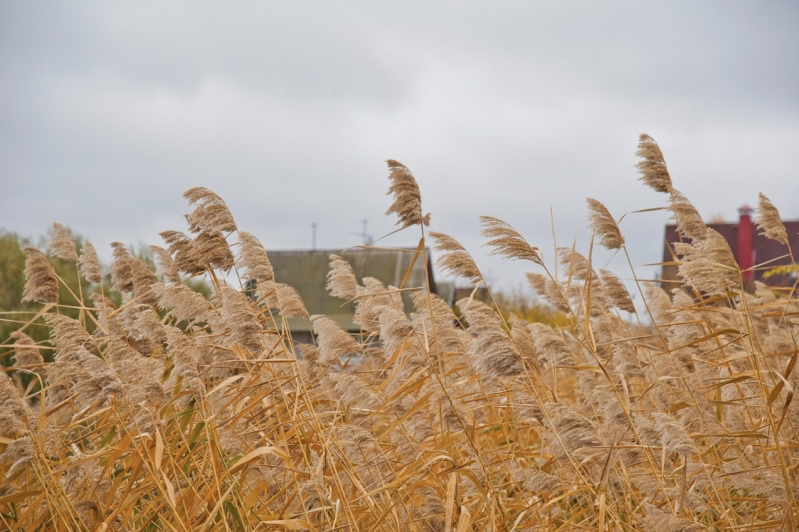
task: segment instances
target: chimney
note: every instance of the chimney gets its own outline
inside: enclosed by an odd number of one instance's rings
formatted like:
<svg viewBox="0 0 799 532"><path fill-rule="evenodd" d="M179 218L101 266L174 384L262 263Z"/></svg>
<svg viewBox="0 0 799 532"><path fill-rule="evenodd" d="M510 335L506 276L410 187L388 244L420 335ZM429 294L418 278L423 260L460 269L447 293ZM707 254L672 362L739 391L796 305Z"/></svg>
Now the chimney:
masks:
<svg viewBox="0 0 799 532"><path fill-rule="evenodd" d="M749 290L753 289L754 272L752 268L755 262L754 239L754 227L752 219L753 208L746 204L738 209L739 215L737 258L738 264L742 272L742 277L745 289Z"/></svg>

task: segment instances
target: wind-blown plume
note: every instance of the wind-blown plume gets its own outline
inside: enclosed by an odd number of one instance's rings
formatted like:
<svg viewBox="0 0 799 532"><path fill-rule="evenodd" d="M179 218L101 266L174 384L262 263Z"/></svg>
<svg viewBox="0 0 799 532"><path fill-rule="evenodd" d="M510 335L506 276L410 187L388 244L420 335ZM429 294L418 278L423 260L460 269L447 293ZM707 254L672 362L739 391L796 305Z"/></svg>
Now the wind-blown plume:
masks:
<svg viewBox="0 0 799 532"><path fill-rule="evenodd" d="M655 428L661 436L662 445L667 452L674 452L686 455L695 455L699 453L691 437L686 431L672 416L658 412L653 412L652 416Z"/></svg>
<svg viewBox="0 0 799 532"><path fill-rule="evenodd" d="M480 301L467 299L463 299L455 303L469 322L469 331L477 335L467 348L477 372L492 377L504 377L518 375L524 371L524 366L522 358L503 329L500 319L492 309Z"/></svg>
<svg viewBox="0 0 799 532"><path fill-rule="evenodd" d="M430 220L430 213L423 215L421 205L421 194L415 178L407 167L395 160L386 160L390 171L389 178L391 182L387 195L394 194L394 201L385 214L397 213L399 220L396 225L402 224L403 229L412 225L423 224L428 227Z"/></svg>
<svg viewBox="0 0 799 532"><path fill-rule="evenodd" d="M77 252L75 243L67 228L59 223L53 222L53 233L48 246L51 254L62 259L74 262L78 260Z"/></svg>
<svg viewBox="0 0 799 532"><path fill-rule="evenodd" d="M195 240L195 244L203 262L214 268L222 270L228 270L232 268L234 264L234 258L226 239L222 233L217 231L204 230L198 234Z"/></svg>
<svg viewBox="0 0 799 532"><path fill-rule="evenodd" d="M313 330L317 337L320 355L319 362L325 366L337 361L339 357L345 354L361 353L361 346L355 341L351 335L340 327L332 320L323 316L315 315L310 317L313 324Z"/></svg>
<svg viewBox="0 0 799 532"><path fill-rule="evenodd" d="M114 282L113 289L122 292L132 292L134 288L133 283L133 273L131 268L131 264L134 259L127 247L123 244L119 242L112 242L111 245L113 249L113 259L110 271L112 279Z"/></svg>
<svg viewBox="0 0 799 532"><path fill-rule="evenodd" d="M639 140L638 149L635 154L643 159L643 160L636 164L641 176L640 180L658 192L665 192L667 193L672 191L672 185L669 173L661 150L653 138L646 134L641 134Z"/></svg>
<svg viewBox="0 0 799 532"><path fill-rule="evenodd" d="M529 260L538 264L543 264L538 253L538 248L530 245L518 232L505 222L497 218L489 216L480 216L480 221L483 228L481 235L486 238L493 239L484 244L493 248L489 255L498 255L510 260Z"/></svg>
<svg viewBox="0 0 799 532"><path fill-rule="evenodd" d="M143 303L149 305L157 305L158 301L157 295L153 292L152 288L154 284L159 283L156 276L145 262L136 258L129 261L133 291L136 297Z"/></svg>
<svg viewBox="0 0 799 532"><path fill-rule="evenodd" d="M430 231L429 235L435 240L434 249L441 254L437 260L437 266L444 271L454 275L459 276L476 283L482 280L482 275L474 261L470 255L461 244L454 239L446 234Z"/></svg>
<svg viewBox="0 0 799 532"><path fill-rule="evenodd" d="M24 286L22 301L35 301L43 303L58 303L58 279L46 255L34 247L24 247L26 253L25 270L26 282Z"/></svg>
<svg viewBox="0 0 799 532"><path fill-rule="evenodd" d="M186 190L183 195L190 205L196 205L194 211L186 216L191 231L197 233L205 230L213 232L231 232L237 229L234 219L223 199L212 191L203 187L196 187Z"/></svg>
<svg viewBox="0 0 799 532"><path fill-rule="evenodd" d="M379 332L379 320L382 309L381 307L388 307L403 312L404 306L400 292L392 286L386 287L382 282L377 279L369 277L363 279L364 287L357 302L354 318L354 322L359 325L365 330L371 332Z"/></svg>
<svg viewBox="0 0 799 532"><path fill-rule="evenodd" d="M333 297L337 297L349 300L355 299L358 295L361 287L358 283L357 278L349 262L337 255L330 255L330 269L327 275L327 283L326 288Z"/></svg>
<svg viewBox="0 0 799 532"><path fill-rule="evenodd" d="M625 242L624 238L621 234L617 223L604 205L598 201L592 198L587 198L589 213L590 226L594 233L599 236L601 245L608 249L618 249L622 247Z"/></svg>
<svg viewBox="0 0 799 532"><path fill-rule="evenodd" d="M701 240L705 237L707 227L698 211L684 195L676 189L672 189L670 200L669 210L671 211L679 232L684 236L696 241Z"/></svg>
<svg viewBox="0 0 799 532"><path fill-rule="evenodd" d="M174 283L180 283L181 281L178 269L174 259L172 257L167 250L159 246L151 245L150 249L154 257L158 272L163 276L165 280Z"/></svg>
<svg viewBox="0 0 799 532"><path fill-rule="evenodd" d="M763 230L763 234L768 238L779 242L786 245L789 243L787 233L778 211L771 201L764 195L760 193L755 219L758 227Z"/></svg>
<svg viewBox="0 0 799 532"><path fill-rule="evenodd" d="M102 284L102 271L96 251L94 247L89 240L85 240L78 262L81 273L86 280L95 284Z"/></svg>
<svg viewBox="0 0 799 532"><path fill-rule="evenodd" d="M173 231L171 230L160 233L168 247L169 253L174 256L174 260L178 270L191 275L199 275L204 273L207 268L202 255L195 241L180 231Z"/></svg>
<svg viewBox="0 0 799 532"><path fill-rule="evenodd" d="M262 328L253 309L244 295L240 292L228 286L223 286L220 293L223 304L222 309L222 316L226 324L232 328L233 332L232 339L241 346L257 352L263 348L260 336Z"/></svg>
<svg viewBox="0 0 799 532"><path fill-rule="evenodd" d="M29 336L19 331L15 331L10 335L12 339L15 339L14 348L15 357L16 361L15 366L41 366L44 362L43 358L37 345ZM36 367L28 370L38 374L43 373L44 368Z"/></svg>
<svg viewBox="0 0 799 532"><path fill-rule="evenodd" d="M624 285L615 274L608 270L604 269L600 269L601 280L603 293L617 308L631 313L635 313L635 307L632 302L629 292Z"/></svg>
<svg viewBox="0 0 799 532"><path fill-rule="evenodd" d="M239 267L244 270L244 274L247 278L256 280L264 288L266 284L274 279L274 275L272 266L264 247L254 235L243 231L238 233L240 247L237 259Z"/></svg>
<svg viewBox="0 0 799 532"><path fill-rule="evenodd" d="M536 293L547 301L557 309L567 313L571 312L570 304L555 282L547 276L538 273L528 272L525 275L530 285Z"/></svg>
<svg viewBox="0 0 799 532"><path fill-rule="evenodd" d="M284 283L275 283L276 290L274 290L267 295L266 302L269 307L279 309L281 315L287 318L295 317L309 319L309 315L299 294L292 286Z"/></svg>
<svg viewBox="0 0 799 532"><path fill-rule="evenodd" d="M25 407L20 395L19 390L15 387L13 382L4 372L0 372L0 409L0 434L5 438L12 438L20 434L25 430L27 423Z"/></svg>
<svg viewBox="0 0 799 532"><path fill-rule="evenodd" d="M201 294L181 284L165 285L159 283L154 289L159 294L159 305L178 321L203 321L209 323L214 330L222 329L223 325L218 312Z"/></svg>
<svg viewBox="0 0 799 532"><path fill-rule="evenodd" d="M574 366L574 361L571 351L566 343L559 334L547 325L542 323L532 323L528 325L528 329L535 343L536 351L538 354L540 363L550 366Z"/></svg>

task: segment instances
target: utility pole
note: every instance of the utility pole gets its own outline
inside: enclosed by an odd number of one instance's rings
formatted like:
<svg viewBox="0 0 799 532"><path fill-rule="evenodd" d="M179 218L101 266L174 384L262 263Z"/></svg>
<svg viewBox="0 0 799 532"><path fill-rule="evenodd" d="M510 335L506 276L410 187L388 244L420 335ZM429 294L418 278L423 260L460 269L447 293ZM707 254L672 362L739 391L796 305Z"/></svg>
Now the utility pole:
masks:
<svg viewBox="0 0 799 532"><path fill-rule="evenodd" d="M367 227L368 219L362 219L361 221L362 227L362 231L359 233L351 233L361 237L363 246L371 246L374 241L371 235L367 231Z"/></svg>
<svg viewBox="0 0 799 532"><path fill-rule="evenodd" d="M317 223L315 222L311 224L312 226L312 250L316 251L316 241Z"/></svg>

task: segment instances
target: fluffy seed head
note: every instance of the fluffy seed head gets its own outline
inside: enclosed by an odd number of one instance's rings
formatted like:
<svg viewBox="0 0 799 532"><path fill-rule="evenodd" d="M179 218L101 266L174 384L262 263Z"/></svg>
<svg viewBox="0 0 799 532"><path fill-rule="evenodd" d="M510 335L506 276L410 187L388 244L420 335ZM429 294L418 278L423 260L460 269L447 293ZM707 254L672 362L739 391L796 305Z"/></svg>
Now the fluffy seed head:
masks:
<svg viewBox="0 0 799 532"><path fill-rule="evenodd" d="M478 282L482 280L482 275L474 261L470 255L461 244L454 239L446 234L430 231L429 235L435 240L434 249L441 254L437 260L437 265L444 271L454 275L462 277L473 282Z"/></svg>
<svg viewBox="0 0 799 532"><path fill-rule="evenodd" d="M309 315L299 294L292 286L282 283L274 283L276 289L272 291L267 295L266 300L267 305L273 308L277 308L284 317L289 318L293 317L309 319Z"/></svg>
<svg viewBox="0 0 799 532"><path fill-rule="evenodd" d="M358 295L361 287L358 283L357 278L349 262L337 255L330 255L330 269L327 275L327 289L333 297L337 297L349 300L355 299Z"/></svg>
<svg viewBox="0 0 799 532"><path fill-rule="evenodd" d="M385 214L397 213L399 220L396 225L400 225L404 228L419 224L430 225L430 214L423 215L421 205L421 194L415 178L407 167L395 160L387 160L390 173L389 178L391 182L387 195L394 195L394 201Z"/></svg>
<svg viewBox="0 0 799 532"><path fill-rule="evenodd" d="M274 279L274 275L272 266L264 247L254 235L246 232L239 232L238 234L240 247L237 259L239 267L244 270L246 277L250 279L254 279L260 284L268 283Z"/></svg>
<svg viewBox="0 0 799 532"><path fill-rule="evenodd" d="M321 365L326 366L337 361L340 356L347 354L361 353L361 346L354 340L352 336L340 327L332 320L323 316L315 315L311 317L314 332L317 337L320 355L319 361Z"/></svg>
<svg viewBox="0 0 799 532"><path fill-rule="evenodd" d="M20 331L16 331L11 334L11 338L15 340L14 345L14 350L17 367L22 366L35 366L43 364L44 360L36 343L27 335ZM31 368L30 371L37 373L41 373L45 370L41 367L37 368Z"/></svg>
<svg viewBox="0 0 799 532"><path fill-rule="evenodd" d="M154 257L158 272L163 276L166 281L174 283L180 283L181 281L177 266L174 260L167 250L159 246L151 245L150 249Z"/></svg>
<svg viewBox="0 0 799 532"><path fill-rule="evenodd" d="M777 209L769 199L764 194L760 193L755 219L758 227L767 238L777 241L788 246L788 236Z"/></svg>
<svg viewBox="0 0 799 532"><path fill-rule="evenodd" d="M672 185L669 173L661 150L653 138L646 134L641 134L639 140L638 149L635 154L643 159L636 165L641 175L640 180L658 192L671 192Z"/></svg>
<svg viewBox="0 0 799 532"><path fill-rule="evenodd" d="M534 262L538 264L543 264L538 253L538 248L530 245L518 232L505 222L497 218L488 216L480 216L480 220L483 227L481 234L483 237L493 239L486 243L486 245L493 248L489 255L498 255L510 260L520 259Z"/></svg>
<svg viewBox="0 0 799 532"><path fill-rule="evenodd" d="M95 284L102 284L102 271L96 251L94 247L89 240L86 240L83 245L81 254L78 260L81 273L86 280Z"/></svg>
<svg viewBox="0 0 799 532"><path fill-rule="evenodd" d="M635 307L632 302L629 292L624 285L615 274L608 270L600 269L602 287L604 295L618 308L631 313L635 313Z"/></svg>
<svg viewBox="0 0 799 532"><path fill-rule="evenodd" d="M682 235L696 241L704 239L707 229L707 227L698 211L682 193L673 188L669 202L669 208L676 223L677 228Z"/></svg>
<svg viewBox="0 0 799 532"><path fill-rule="evenodd" d="M590 227L600 239L600 244L608 249L620 249L624 244L624 238L621 234L618 225L604 205L595 199L589 198L587 200L589 212Z"/></svg>
<svg viewBox="0 0 799 532"><path fill-rule="evenodd" d="M24 247L26 253L25 270L26 283L24 287L22 301L35 301L43 303L58 303L58 279L46 255L34 247Z"/></svg>
<svg viewBox="0 0 799 532"><path fill-rule="evenodd" d="M78 260L77 252L75 243L67 228L59 223L53 222L53 233L48 246L51 254L62 259L74 262Z"/></svg>
<svg viewBox="0 0 799 532"><path fill-rule="evenodd" d="M210 190L203 187L196 187L186 190L183 195L190 205L196 205L195 210L186 217L192 232L198 233L204 230L215 232L231 232L237 229L233 217L222 198Z"/></svg>
<svg viewBox="0 0 799 532"><path fill-rule="evenodd" d="M113 259L110 271L112 279L114 282L113 289L122 292L132 292L134 288L133 283L133 273L131 268L131 264L134 259L127 247L123 244L119 242L112 242L111 245L113 249Z"/></svg>
<svg viewBox="0 0 799 532"><path fill-rule="evenodd" d="M206 263L200 250L194 240L181 232L172 230L160 233L168 247L169 253L173 256L177 269L181 272L191 275L199 275L204 273L206 269Z"/></svg>

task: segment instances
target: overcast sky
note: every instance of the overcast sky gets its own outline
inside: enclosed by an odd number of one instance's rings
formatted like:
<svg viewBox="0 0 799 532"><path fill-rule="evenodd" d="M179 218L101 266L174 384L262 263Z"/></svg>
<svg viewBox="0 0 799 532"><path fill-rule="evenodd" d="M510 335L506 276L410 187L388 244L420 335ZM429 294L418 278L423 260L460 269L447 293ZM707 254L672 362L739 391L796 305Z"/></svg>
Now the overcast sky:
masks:
<svg viewBox="0 0 799 532"><path fill-rule="evenodd" d="M522 272L536 267L487 260L477 216L486 213L506 220L552 258L552 211L559 244L587 243L585 197L600 199L617 218L631 211L665 205L665 197L637 182L635 149L640 132L652 134L664 152L675 185L693 201L703 215L736 219L739 205L756 203L760 190L771 198L786 219L799 219L799 1L722 1L708 2L242 2L0 2L0 228L37 238L57 220L90 239L107 260L112 242L160 244L159 231L185 228L183 190L193 186L208 186L226 200L241 229L257 234L268 250L310 248L313 222L318 224L317 247L338 249L361 243L362 219L374 238L390 232L396 220L382 216L390 204L385 158L399 159L415 173L434 230L451 234L469 249L490 278L506 286L523 284ZM621 224L639 277L651 278L657 268L640 265L659 261L666 213L629 214ZM388 244L416 246L419 233L413 229L387 239ZM631 276L623 256L614 256L609 266L625 278ZM596 251L595 260L603 266L612 254Z"/></svg>

